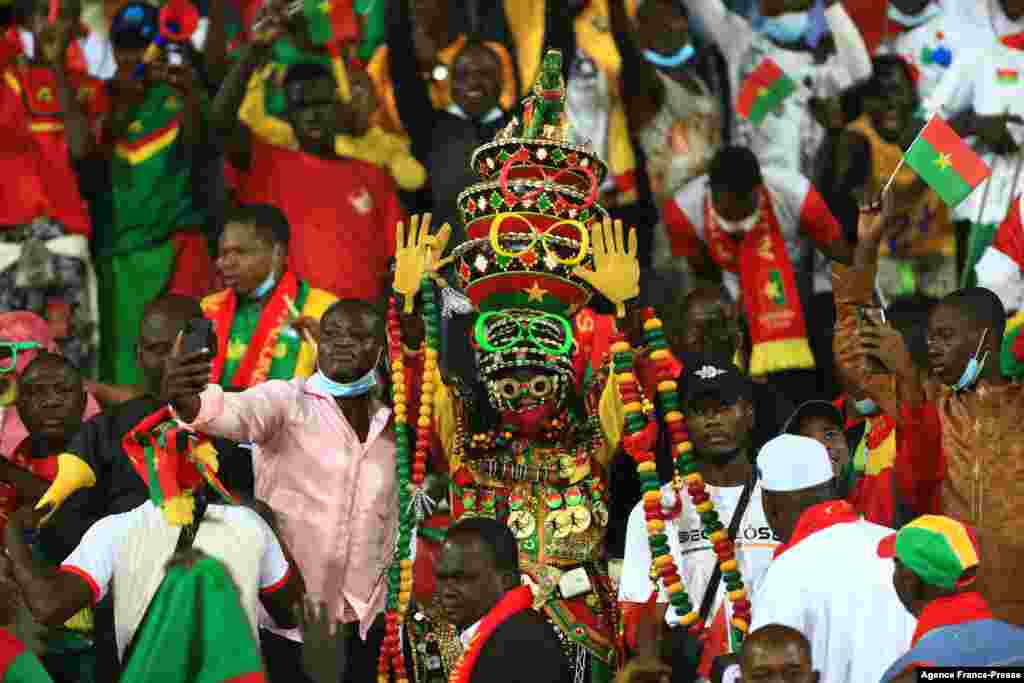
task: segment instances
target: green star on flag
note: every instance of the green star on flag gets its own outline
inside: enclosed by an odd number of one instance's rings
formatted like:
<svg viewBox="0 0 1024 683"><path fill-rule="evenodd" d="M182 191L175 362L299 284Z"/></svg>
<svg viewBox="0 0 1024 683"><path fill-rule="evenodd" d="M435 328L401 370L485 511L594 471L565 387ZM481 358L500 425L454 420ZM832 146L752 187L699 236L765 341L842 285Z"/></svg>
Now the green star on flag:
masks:
<svg viewBox="0 0 1024 683"><path fill-rule="evenodd" d="M983 161L940 116L934 115L905 154L904 160L939 196L951 208L956 207L979 185L992 173Z"/></svg>

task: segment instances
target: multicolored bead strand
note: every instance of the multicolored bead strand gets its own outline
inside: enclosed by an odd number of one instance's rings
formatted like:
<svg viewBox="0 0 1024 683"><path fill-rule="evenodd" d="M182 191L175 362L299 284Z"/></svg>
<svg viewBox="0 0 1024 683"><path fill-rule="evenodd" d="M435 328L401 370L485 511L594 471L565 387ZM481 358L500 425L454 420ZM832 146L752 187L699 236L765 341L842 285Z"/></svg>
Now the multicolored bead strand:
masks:
<svg viewBox="0 0 1024 683"><path fill-rule="evenodd" d="M645 343L650 351L649 357L655 367L657 384L657 399L671 441L675 470L685 483L692 502L700 516L703 527L713 545L732 608L731 631L734 644L739 646L747 633L751 619L751 608L735 554L735 546L719 517L707 492L705 483L698 469L685 421L681 411L681 404L671 362L671 356L661 323L651 308L643 310Z"/></svg>
<svg viewBox="0 0 1024 683"><path fill-rule="evenodd" d="M430 444L434 387L433 380L437 373L437 325L432 282L425 277L420 289L426 332L419 412L417 420L415 461L410 456L410 431L408 422L409 388L406 379L398 304L394 298L390 299L386 323L388 351L392 376L391 383L396 435L396 463L399 505L399 529L394 561L388 571L388 591L384 638L378 663L378 683L389 683L392 676L395 683L409 683L401 643L401 632L412 597L413 585L413 562L411 558L412 533L417 521L413 501L417 491L421 491L426 476L426 462Z"/></svg>
<svg viewBox="0 0 1024 683"><path fill-rule="evenodd" d="M703 632L703 625L688 595L670 550L666 533L654 448L656 440L656 425L644 414L642 398L634 373L634 354L624 336L616 335L611 346L613 368L625 414L625 435L623 445L637 464L637 470L641 485L645 517L653 563L668 594L670 603L681 623L689 627L696 636Z"/></svg>

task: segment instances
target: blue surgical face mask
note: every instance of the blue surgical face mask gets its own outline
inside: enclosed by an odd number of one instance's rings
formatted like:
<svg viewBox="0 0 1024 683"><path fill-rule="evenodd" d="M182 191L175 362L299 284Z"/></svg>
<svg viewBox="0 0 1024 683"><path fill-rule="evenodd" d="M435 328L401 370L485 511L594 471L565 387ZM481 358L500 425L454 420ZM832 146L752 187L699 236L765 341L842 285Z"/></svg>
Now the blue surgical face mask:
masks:
<svg viewBox="0 0 1024 683"><path fill-rule="evenodd" d="M941 6L933 2L925 7L921 12L915 15L906 14L890 3L888 7L887 14L889 19L907 28L914 28L920 26L941 14L943 10Z"/></svg>
<svg viewBox="0 0 1024 683"><path fill-rule="evenodd" d="M337 382L327 377L319 368L309 381L314 388L333 397L341 397L346 398L362 396L366 394L378 385L379 381L376 366L362 377L352 382L346 383Z"/></svg>
<svg viewBox="0 0 1024 683"><path fill-rule="evenodd" d="M855 409L858 414L863 417L873 415L879 410L876 402L869 398L855 401Z"/></svg>
<svg viewBox="0 0 1024 683"><path fill-rule="evenodd" d="M265 279L249 296L255 299L261 299L274 290L277 280L277 272L279 263L279 247L275 245L273 256L273 264L270 271Z"/></svg>
<svg viewBox="0 0 1024 683"><path fill-rule="evenodd" d="M771 17L762 17L760 31L778 43L791 44L799 42L805 37L810 25L810 15L806 12L790 12Z"/></svg>
<svg viewBox="0 0 1024 683"><path fill-rule="evenodd" d="M643 55L647 61L659 68L669 69L678 67L683 65L692 59L695 54L695 49L691 43L688 43L671 55L666 55L647 49L643 50Z"/></svg>
<svg viewBox="0 0 1024 683"><path fill-rule="evenodd" d="M978 348L975 353L968 362L959 380L953 387L954 391L962 391L971 387L977 382L988 358L988 350L980 360L978 358L988 332L986 327L979 341Z"/></svg>

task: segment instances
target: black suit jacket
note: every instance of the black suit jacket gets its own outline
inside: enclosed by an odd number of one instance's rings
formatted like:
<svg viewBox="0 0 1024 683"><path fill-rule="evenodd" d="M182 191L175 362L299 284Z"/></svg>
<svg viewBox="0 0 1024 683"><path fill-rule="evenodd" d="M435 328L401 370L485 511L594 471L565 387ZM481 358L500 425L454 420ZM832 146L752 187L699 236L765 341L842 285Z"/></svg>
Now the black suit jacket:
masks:
<svg viewBox="0 0 1024 683"><path fill-rule="evenodd" d="M527 610L511 617L498 627L484 644L473 669L470 683L569 683L573 680L571 665L552 626L534 610Z"/></svg>

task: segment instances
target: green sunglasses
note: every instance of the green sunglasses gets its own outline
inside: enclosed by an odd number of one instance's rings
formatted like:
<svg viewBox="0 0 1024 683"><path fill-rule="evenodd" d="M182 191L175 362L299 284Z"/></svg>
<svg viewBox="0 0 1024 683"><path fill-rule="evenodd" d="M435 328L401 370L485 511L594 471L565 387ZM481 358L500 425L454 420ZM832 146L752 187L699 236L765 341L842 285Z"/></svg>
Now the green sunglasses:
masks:
<svg viewBox="0 0 1024 683"><path fill-rule="evenodd" d="M490 353L503 352L514 347L525 338L534 346L548 354L557 355L564 355L569 352L573 344L572 326L566 318L550 313L542 313L526 322L501 311L492 311L483 314L478 317L475 327L475 338L481 349ZM499 344L495 344L490 340L487 328L487 322L495 318L515 322L517 326L517 333ZM563 330L563 341L559 346L553 346L538 334L548 326L541 326L542 321L549 321L561 326Z"/></svg>
<svg viewBox="0 0 1024 683"><path fill-rule="evenodd" d="M15 370L17 363L17 359L18 351L39 350L43 346L38 342L31 341L23 342L14 342L0 341L0 373L6 373Z"/></svg>

